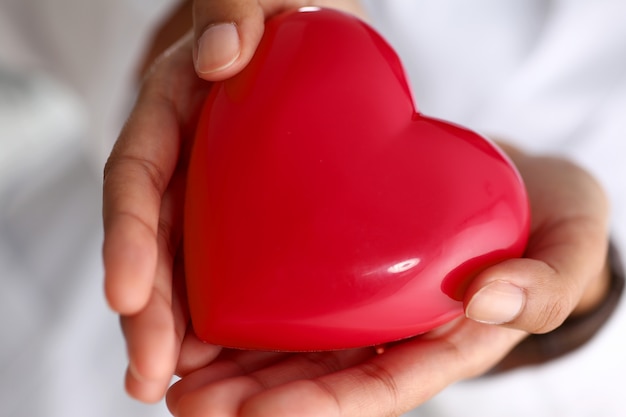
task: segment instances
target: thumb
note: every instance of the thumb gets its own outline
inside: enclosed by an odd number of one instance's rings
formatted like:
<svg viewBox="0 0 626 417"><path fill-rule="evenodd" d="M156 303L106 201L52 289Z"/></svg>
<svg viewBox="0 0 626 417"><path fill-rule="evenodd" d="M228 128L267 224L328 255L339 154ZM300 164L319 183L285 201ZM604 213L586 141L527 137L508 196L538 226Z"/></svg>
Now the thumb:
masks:
<svg viewBox="0 0 626 417"><path fill-rule="evenodd" d="M503 325L532 333L545 333L555 329L572 314L584 314L602 302L608 291L610 280L610 270L606 267L608 258L609 202L600 184L587 172L571 162L560 158L536 156L508 151L523 177L528 190L532 216L531 233L523 259L510 259L490 267L474 277L465 293L464 300L466 317L480 322Z"/></svg>
<svg viewBox="0 0 626 417"><path fill-rule="evenodd" d="M193 5L194 35L195 44L193 49L195 68L198 76L208 81L218 81L231 77L241 70L251 59L263 34L264 28L264 11L257 0L195 0Z"/></svg>
<svg viewBox="0 0 626 417"><path fill-rule="evenodd" d="M491 324L499 324L533 333L546 333L560 326L572 312L576 312L583 303L583 298L592 296L594 304L603 298L602 290L605 280L603 275L606 270L599 266L595 271L572 271L542 260L525 258L527 259L512 259L493 266L476 277L466 292L465 301L465 312L467 317L476 321Z"/></svg>
<svg viewBox="0 0 626 417"><path fill-rule="evenodd" d="M504 324L534 333L541 333L551 330L563 322L573 308L575 295L563 289L564 279L558 276L558 272L544 262L532 259L512 259L491 267L476 277L466 292L465 311L467 317L476 321L491 324Z"/></svg>

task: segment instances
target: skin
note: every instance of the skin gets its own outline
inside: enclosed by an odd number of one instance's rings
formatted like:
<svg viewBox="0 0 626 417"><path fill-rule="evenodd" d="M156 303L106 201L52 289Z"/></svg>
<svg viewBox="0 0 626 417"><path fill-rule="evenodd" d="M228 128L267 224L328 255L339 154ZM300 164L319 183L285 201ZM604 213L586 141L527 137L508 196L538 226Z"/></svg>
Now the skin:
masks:
<svg viewBox="0 0 626 417"><path fill-rule="evenodd" d="M474 279L464 295L466 307L480 290L493 281L506 281L522 289L526 300L521 310L512 320L495 325L482 323L463 317L430 333L385 347L383 355L370 348L321 353L279 353L234 351L204 344L189 330L181 259L182 205L189 148L201 103L213 82L234 75L247 64L261 36L264 17L303 2L294 1L195 1L194 31L163 53L147 72L138 99L105 167L103 195L105 291L110 307L120 315L129 357L126 388L131 397L149 403L163 398L175 373L183 378L168 391L167 404L175 416L377 416L398 415L421 404L452 383L485 373L529 333L544 333L557 327L570 315L582 314L600 303L607 290L609 280L606 265L609 206L603 189L585 170L559 157L531 155L498 141L524 177L529 193L533 218L531 237L525 258L505 261L486 270ZM214 73L196 73L194 63L198 53L197 40L206 27L217 22L236 22L241 35L241 51L232 65ZM360 14L358 6L347 1L340 4ZM156 45L148 56L163 49Z"/></svg>

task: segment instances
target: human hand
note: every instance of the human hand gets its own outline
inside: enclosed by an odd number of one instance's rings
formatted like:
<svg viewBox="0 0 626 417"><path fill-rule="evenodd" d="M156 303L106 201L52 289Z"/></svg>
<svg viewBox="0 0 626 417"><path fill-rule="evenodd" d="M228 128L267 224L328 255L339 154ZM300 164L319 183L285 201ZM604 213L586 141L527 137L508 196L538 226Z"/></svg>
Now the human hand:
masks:
<svg viewBox="0 0 626 417"><path fill-rule="evenodd" d="M146 81L136 106L107 164L104 189L104 209L105 239L103 251L106 271L106 291L110 305L122 315L122 324L128 347L129 365L126 382L129 394L143 401L159 400L166 389L174 372L187 376L172 391L170 403L175 406L184 392L182 404L195 404L194 370L201 370L219 354L220 348L202 344L186 329L188 320L184 295L176 289L182 278L179 254L182 202L186 158L199 107L210 86L196 78L190 57L193 43L191 38L171 50L151 72ZM466 295L467 315L473 318L535 332L547 331L556 326L575 308L575 312L582 312L601 299L604 280L595 278L605 256L606 240L606 202L601 190L588 176L563 161L551 160L546 166L563 165L565 173L550 188L543 178L559 170L552 168L536 176L539 159L510 152L525 176L533 202L534 228L527 259L509 261L494 267L475 278ZM439 357L447 364L458 364L452 369L440 366L427 386L419 388L425 395L414 397L412 402L427 398L456 379L484 372L521 338L523 333L464 320L456 327L427 336L437 347L427 351L455 351L463 347L462 364L450 357ZM485 303L474 297L486 284L495 281L508 281L520 288L522 308L519 313L510 310L510 317L496 317L485 311ZM355 366L369 366L370 349L328 355L331 361L337 355L349 356L339 366L341 377L350 375ZM422 354L423 337L399 345L416 346L415 350L396 346L386 353L401 352L382 362L403 369L411 354ZM258 357L269 354L251 353L252 361L259 367ZM217 71L208 77L218 79L229 73ZM489 354L487 358L468 354L472 350ZM316 373L306 369L304 376L315 377ZM401 408L410 403L405 399L397 402ZM282 356L270 356L271 361L282 361ZM507 295L515 299L519 294L514 290ZM391 373L393 383L402 375ZM568 239L584 233L584 239ZM565 208L565 216L560 218L560 207ZM218 372L216 378L228 376ZM240 356L226 351L224 355Z"/></svg>
<svg viewBox="0 0 626 417"><path fill-rule="evenodd" d="M389 345L380 356L373 347L335 352L289 354L225 350L207 366L185 374L168 392L168 405L175 416L185 417L203 415L238 416L288 416L292 415L321 416L369 416L398 415L419 405L449 385L459 380L483 374L495 365L530 332L539 333L553 329L572 313L580 314L594 306L603 298L609 276L604 266L606 257L608 204L601 188L585 171L562 159L530 156L504 146L520 170L528 187L533 216L532 231L525 258L508 260L486 270L473 280L465 295L466 314L482 321L501 325L485 324L464 317L425 335ZM496 283L496 292L490 293L491 283Z"/></svg>
<svg viewBox="0 0 626 417"><path fill-rule="evenodd" d="M180 372L204 365L219 352L219 348L201 344L186 328L188 323L180 255L182 204L187 159L199 109L211 85L195 74L192 50L197 58L200 50L200 76L207 80L219 80L233 75L249 61L261 37L265 18L284 9L302 6L303 1L197 0L193 3L195 31L164 54L147 74L135 107L112 152L105 169L103 197L105 292L111 308L120 314L123 332L126 339L129 361L125 387L130 395L140 400L149 402L161 399L177 366ZM191 12L191 1L180 5L170 20L161 28L146 58L151 59L171 37L189 30L187 14ZM195 40L209 27L214 27L222 22L235 22L237 48L229 48L233 43L223 42L224 29L219 29L218 39L204 41L199 49ZM345 0L311 2L356 11L355 2ZM219 62L223 57L232 64L226 67ZM208 68L217 62L220 69ZM228 57L229 52L237 56L234 60Z"/></svg>

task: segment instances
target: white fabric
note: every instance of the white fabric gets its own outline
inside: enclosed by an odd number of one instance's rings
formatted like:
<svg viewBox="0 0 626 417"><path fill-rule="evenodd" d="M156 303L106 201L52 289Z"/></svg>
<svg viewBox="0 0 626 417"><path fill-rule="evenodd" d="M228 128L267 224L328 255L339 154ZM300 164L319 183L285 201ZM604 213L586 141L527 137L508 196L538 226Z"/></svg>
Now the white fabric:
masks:
<svg viewBox="0 0 626 417"><path fill-rule="evenodd" d="M0 384L0 415L9 417L138 416L168 416L165 405L145 406L126 398L122 386L125 356L116 318L104 304L101 288L100 171L133 96L134 68L151 29L175 0L1 0L0 5L0 201ZM614 213L613 233L626 253L625 175L626 93L626 3L621 0L432 0L368 0L367 5L374 25L391 41L405 63L420 111L509 139L527 150L568 154L595 173L612 195ZM528 417L617 417L626 415L623 396L626 340L621 331L626 319L625 305L593 341L575 353L553 363L500 376L458 383L409 415L425 417Z"/></svg>

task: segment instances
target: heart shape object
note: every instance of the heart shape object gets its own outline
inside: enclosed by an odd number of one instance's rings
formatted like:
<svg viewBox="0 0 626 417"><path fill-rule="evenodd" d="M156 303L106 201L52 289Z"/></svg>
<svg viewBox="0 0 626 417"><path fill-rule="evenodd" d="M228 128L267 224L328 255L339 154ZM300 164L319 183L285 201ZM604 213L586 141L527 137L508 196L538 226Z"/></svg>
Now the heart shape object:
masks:
<svg viewBox="0 0 626 417"><path fill-rule="evenodd" d="M421 334L461 314L463 290L473 275L490 265L522 254L529 234L529 211L526 191L517 171L499 149L483 137L459 126L418 114L401 63L389 45L368 25L342 12L308 8L279 15L267 21L265 33L252 61L238 76L214 85L202 111L189 166L185 211L184 244L188 297L194 330L201 340L222 346L253 349L299 351L336 349L379 344Z"/></svg>

